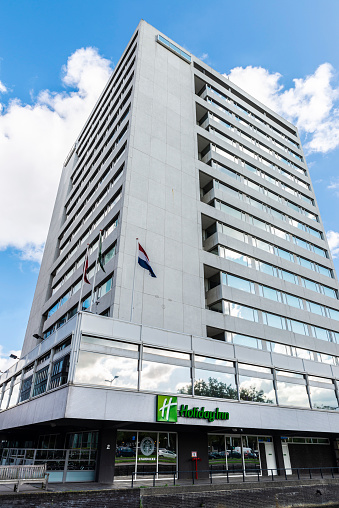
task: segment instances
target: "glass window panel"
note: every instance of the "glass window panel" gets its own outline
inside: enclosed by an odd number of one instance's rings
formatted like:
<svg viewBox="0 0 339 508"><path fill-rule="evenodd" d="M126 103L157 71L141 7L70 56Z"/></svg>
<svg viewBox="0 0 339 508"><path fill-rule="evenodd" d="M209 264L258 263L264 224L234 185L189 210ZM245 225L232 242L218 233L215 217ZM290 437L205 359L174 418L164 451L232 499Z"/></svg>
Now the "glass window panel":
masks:
<svg viewBox="0 0 339 508"><path fill-rule="evenodd" d="M225 435L208 435L208 451L209 467L218 470L218 471L226 469L226 460L225 439Z"/></svg>
<svg viewBox="0 0 339 508"><path fill-rule="evenodd" d="M250 180L245 180L245 183L247 183L248 187L257 191L260 192L260 187L257 183L253 182Z"/></svg>
<svg viewBox="0 0 339 508"><path fill-rule="evenodd" d="M230 287L244 291L252 293L254 293L254 286L250 281L228 274L227 275L227 285ZM225 283L224 281L223 279L223 283Z"/></svg>
<svg viewBox="0 0 339 508"><path fill-rule="evenodd" d="M311 386L309 387L310 391L311 401L313 408L319 409L334 410L338 410L338 401L334 390L319 387Z"/></svg>
<svg viewBox="0 0 339 508"><path fill-rule="evenodd" d="M225 225L222 225L222 233L231 237L237 239L241 241L244 241L244 233L241 232L235 229L229 227Z"/></svg>
<svg viewBox="0 0 339 508"><path fill-rule="evenodd" d="M303 258L304 257L299 257L298 260L299 260L299 264L304 267L313 270L314 268L314 266L312 262L307 259Z"/></svg>
<svg viewBox="0 0 339 508"><path fill-rule="evenodd" d="M319 340L324 340L328 341L329 339L328 331L325 329L318 327L313 326L314 333L316 338L321 339Z"/></svg>
<svg viewBox="0 0 339 508"><path fill-rule="evenodd" d="M289 240L289 234L275 227L272 227L271 229L273 234L278 237L287 240Z"/></svg>
<svg viewBox="0 0 339 508"><path fill-rule="evenodd" d="M223 257L227 259L238 263L243 265L244 266L249 266L250 264L250 258L240 253L224 248L223 249Z"/></svg>
<svg viewBox="0 0 339 508"><path fill-rule="evenodd" d="M284 295L286 303L291 306L298 308L303 309L303 304L301 299L292 295L285 293Z"/></svg>
<svg viewBox="0 0 339 508"><path fill-rule="evenodd" d="M260 220L255 218L256 217L252 217L252 221L253 225L257 227L266 231L267 231L267 224L264 222Z"/></svg>
<svg viewBox="0 0 339 508"><path fill-rule="evenodd" d="M305 249L309 249L309 244L305 241L297 237L294 237L295 241L296 244L301 247Z"/></svg>
<svg viewBox="0 0 339 508"><path fill-rule="evenodd" d="M274 209L271 209L270 212L272 216L280 220L284 220L285 216L280 212Z"/></svg>
<svg viewBox="0 0 339 508"><path fill-rule="evenodd" d="M261 340L256 338L238 334L233 334L233 343L239 345L258 349L262 349L262 342Z"/></svg>
<svg viewBox="0 0 339 508"><path fill-rule="evenodd" d="M96 337L83 335L82 338L82 342L85 343L95 344L122 349L136 351L138 351L138 345L129 343L121 342L117 341L113 339L107 339Z"/></svg>
<svg viewBox="0 0 339 508"><path fill-rule="evenodd" d="M278 354L290 355L290 347L284 344L277 343L273 342L269 342L270 348L271 351Z"/></svg>
<svg viewBox="0 0 339 508"><path fill-rule="evenodd" d="M138 360L130 358L126 358L121 356L114 356L84 351L80 351L75 373L75 382L98 385L118 387L123 387L136 389L138 382Z"/></svg>
<svg viewBox="0 0 339 508"><path fill-rule="evenodd" d="M276 276L276 271L275 267L266 263L259 261L258 260L257 265L259 270L264 273L274 276Z"/></svg>
<svg viewBox="0 0 339 508"><path fill-rule="evenodd" d="M240 400L266 403L275 404L276 400L275 391L273 385L273 380L266 379L262 379L254 377L239 375L239 384Z"/></svg>
<svg viewBox="0 0 339 508"><path fill-rule="evenodd" d="M176 434L172 433L165 432L163 433L159 433L158 454L158 472L172 472L177 470L176 463L177 465L177 457Z"/></svg>
<svg viewBox="0 0 339 508"><path fill-rule="evenodd" d="M257 310L249 307L230 302L230 314L231 316L243 319L252 320L256 322L258 322L258 314Z"/></svg>
<svg viewBox="0 0 339 508"><path fill-rule="evenodd" d="M186 360L190 360L190 356L188 353L184 353L176 351L161 349L146 346L143 348L143 352L155 355L165 356L166 357L182 359Z"/></svg>
<svg viewBox="0 0 339 508"><path fill-rule="evenodd" d="M291 377L293 378L304 379L304 378L303 374L301 374L293 372L280 370L276 370L276 375L278 376Z"/></svg>
<svg viewBox="0 0 339 508"><path fill-rule="evenodd" d="M167 364L158 362L146 361L144 359L142 366L140 386L141 390L150 390L159 392L178 393L191 393L191 376L189 367L178 366L171 364Z"/></svg>
<svg viewBox="0 0 339 508"><path fill-rule="evenodd" d="M286 329L286 324L285 319L280 316L268 313L263 313L263 317L264 323L268 325L269 326L275 327L281 329Z"/></svg>
<svg viewBox="0 0 339 508"><path fill-rule="evenodd" d="M323 306L309 301L307 301L307 306L310 312L320 315L324 316L326 315L325 310Z"/></svg>
<svg viewBox="0 0 339 508"><path fill-rule="evenodd" d="M277 247L277 255L282 258L293 262L294 260L292 253L289 252L283 249Z"/></svg>
<svg viewBox="0 0 339 508"><path fill-rule="evenodd" d="M277 381L278 394L278 398L279 404L284 405L300 407L305 407L309 408L309 401L305 385L290 383L289 382Z"/></svg>
<svg viewBox="0 0 339 508"><path fill-rule="evenodd" d="M291 326L291 330L295 333L301 334L304 335L309 335L307 325L301 322L293 320L290 320Z"/></svg>
<svg viewBox="0 0 339 508"><path fill-rule="evenodd" d="M320 273L326 276L331 277L332 277L332 275L331 270L327 268L322 266L323 265L317 265L317 266L319 273Z"/></svg>
<svg viewBox="0 0 339 508"><path fill-rule="evenodd" d="M108 292L111 290L112 286L112 278L110 278L110 279L104 282L98 289L98 296L99 298L103 296Z"/></svg>
<svg viewBox="0 0 339 508"><path fill-rule="evenodd" d="M313 291L318 291L318 287L316 283L315 282L308 279L302 278L303 283L304 287Z"/></svg>
<svg viewBox="0 0 339 508"><path fill-rule="evenodd" d="M214 371L210 371L202 369L195 369L195 376L194 391L195 395L220 398L237 399L237 392L234 374L223 373ZM180 393L188 393L186 390Z"/></svg>
<svg viewBox="0 0 339 508"><path fill-rule="evenodd" d="M4 410L7 408L8 400L9 402L10 386L10 382L9 382L3 394L2 402L1 403L0 410Z"/></svg>
<svg viewBox="0 0 339 508"><path fill-rule="evenodd" d="M266 367L263 367L255 365L242 363L239 363L238 366L239 369L241 369L258 372L263 373L271 374L271 369Z"/></svg>
<svg viewBox="0 0 339 508"><path fill-rule="evenodd" d="M316 376L308 376L309 381L311 382L313 381L319 383L323 383L331 385L333 385L333 383L332 379L325 378Z"/></svg>
<svg viewBox="0 0 339 508"><path fill-rule="evenodd" d="M8 407L11 407L15 405L18 401L20 384L21 377L20 375L15 379L14 383L10 399Z"/></svg>
<svg viewBox="0 0 339 508"><path fill-rule="evenodd" d="M233 362L225 360L208 357L203 356L199 355L195 355L195 360L198 362L206 363L210 364L219 365L225 367L230 367L230 368L234 367L234 366Z"/></svg>
<svg viewBox="0 0 339 508"><path fill-rule="evenodd" d="M245 468L249 474L254 473L254 470L258 470L260 467L259 449L257 436L242 436L243 444L243 452Z"/></svg>
<svg viewBox="0 0 339 508"><path fill-rule="evenodd" d="M257 238L256 237L255 242L256 246L261 249L266 251L272 253L273 249L272 245L264 241Z"/></svg>
<svg viewBox="0 0 339 508"><path fill-rule="evenodd" d="M313 356L311 352L311 351L305 349L299 348L294 348L295 356L298 356L296 357L301 358L309 360L313 360Z"/></svg>
<svg viewBox="0 0 339 508"><path fill-rule="evenodd" d="M322 289L325 295L333 298L337 298L337 294L336 291L331 288L324 286L322 286Z"/></svg>
<svg viewBox="0 0 339 508"><path fill-rule="evenodd" d="M281 295L280 291L270 288L266 286L262 286L262 291L263 297L272 300L279 302L281 302Z"/></svg>
<svg viewBox="0 0 339 508"><path fill-rule="evenodd" d="M241 220L242 216L242 212L223 203L220 203L222 211L240 220Z"/></svg>
<svg viewBox="0 0 339 508"><path fill-rule="evenodd" d="M325 250L315 246L313 246L313 249L315 253L321 256L326 258L327 257L326 252Z"/></svg>
<svg viewBox="0 0 339 508"><path fill-rule="evenodd" d="M329 308L328 309L329 313L331 318L337 320L339 320L339 311Z"/></svg>
<svg viewBox="0 0 339 508"><path fill-rule="evenodd" d="M148 431L144 432L138 432L137 462L137 469L141 472L152 472L156 471L157 463L157 433L152 433Z"/></svg>
<svg viewBox="0 0 339 508"><path fill-rule="evenodd" d="M319 361L320 361L323 363L334 365L336 364L335 359L336 358L331 355L330 355L323 353L317 353L319 357Z"/></svg>
<svg viewBox="0 0 339 508"><path fill-rule="evenodd" d="M292 273L285 270L281 269L281 273L282 279L288 282L290 282L294 284L297 284L297 277Z"/></svg>

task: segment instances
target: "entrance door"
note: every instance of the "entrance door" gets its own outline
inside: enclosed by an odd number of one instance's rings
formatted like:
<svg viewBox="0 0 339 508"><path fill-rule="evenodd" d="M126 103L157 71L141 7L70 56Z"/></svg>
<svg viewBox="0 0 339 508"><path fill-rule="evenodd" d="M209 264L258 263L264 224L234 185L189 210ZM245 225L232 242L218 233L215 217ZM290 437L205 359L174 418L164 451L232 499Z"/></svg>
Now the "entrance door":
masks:
<svg viewBox="0 0 339 508"><path fill-rule="evenodd" d="M265 448L266 462L269 476L270 475L271 475L273 471L273 475L277 475L276 466L275 454L274 449L273 442L264 442Z"/></svg>
<svg viewBox="0 0 339 508"><path fill-rule="evenodd" d="M284 465L286 472L286 474L291 475L292 473L291 464L288 446L288 443L282 443L282 449L283 455Z"/></svg>

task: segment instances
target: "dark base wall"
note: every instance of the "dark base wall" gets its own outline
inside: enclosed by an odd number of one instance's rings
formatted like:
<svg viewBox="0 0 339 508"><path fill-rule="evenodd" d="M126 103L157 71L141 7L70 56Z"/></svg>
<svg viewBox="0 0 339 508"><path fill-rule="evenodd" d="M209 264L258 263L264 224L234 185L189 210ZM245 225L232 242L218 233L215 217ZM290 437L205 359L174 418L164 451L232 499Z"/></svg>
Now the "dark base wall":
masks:
<svg viewBox="0 0 339 508"><path fill-rule="evenodd" d="M178 432L178 447L179 451L178 458L178 464L179 478L192 478L192 473L195 469L195 463L193 463L191 456L191 451L196 451L200 460L198 463L198 478L208 477L209 464L208 459L208 436L206 432L201 432Z"/></svg>
<svg viewBox="0 0 339 508"><path fill-rule="evenodd" d="M34 493L8 494L0 495L0 502L1 508L16 508L20 507L29 508L96 508L100 507L111 508L196 508L200 507L209 508L277 508L289 508L293 506L312 508L326 507L339 508L339 485L334 481L306 482L297 484L291 481L287 485L279 482L279 485L255 485L232 488L227 486L210 487L206 486L139 489L141 488L112 490L108 489L98 491Z"/></svg>
<svg viewBox="0 0 339 508"><path fill-rule="evenodd" d="M310 468L329 467L333 467L336 465L334 459L332 447L330 445L304 444L288 444L289 451L291 464L292 468Z"/></svg>

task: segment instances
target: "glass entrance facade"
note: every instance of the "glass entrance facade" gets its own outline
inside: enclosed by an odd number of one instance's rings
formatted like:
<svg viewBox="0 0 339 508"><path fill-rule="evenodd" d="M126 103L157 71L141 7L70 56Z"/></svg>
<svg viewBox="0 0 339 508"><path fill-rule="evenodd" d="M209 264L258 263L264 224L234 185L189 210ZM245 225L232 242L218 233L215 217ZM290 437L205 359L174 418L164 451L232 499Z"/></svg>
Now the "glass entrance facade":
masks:
<svg viewBox="0 0 339 508"><path fill-rule="evenodd" d="M163 474L167 472L173 474L177 469L177 434L170 432L128 431L118 430L117 434L115 467L115 477L130 476L133 472L145 476L149 475L153 477L154 472Z"/></svg>
<svg viewBox="0 0 339 508"><path fill-rule="evenodd" d="M262 465L261 450L258 443L267 440L273 440L269 437L246 435L236 435L210 434L208 437L208 447L209 469L216 474L222 474L226 473L241 474L244 469L245 474L257 474L261 469Z"/></svg>

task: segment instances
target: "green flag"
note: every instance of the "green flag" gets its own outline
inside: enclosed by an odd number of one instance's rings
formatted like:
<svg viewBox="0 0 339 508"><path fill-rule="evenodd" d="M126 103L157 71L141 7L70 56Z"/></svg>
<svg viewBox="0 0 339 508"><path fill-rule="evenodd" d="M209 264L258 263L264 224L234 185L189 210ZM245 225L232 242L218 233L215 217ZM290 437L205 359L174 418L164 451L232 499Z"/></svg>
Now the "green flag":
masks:
<svg viewBox="0 0 339 508"><path fill-rule="evenodd" d="M99 240L98 257L98 262L100 266L104 273L106 273L104 267L103 263L102 248L102 238L101 233L100 231Z"/></svg>

